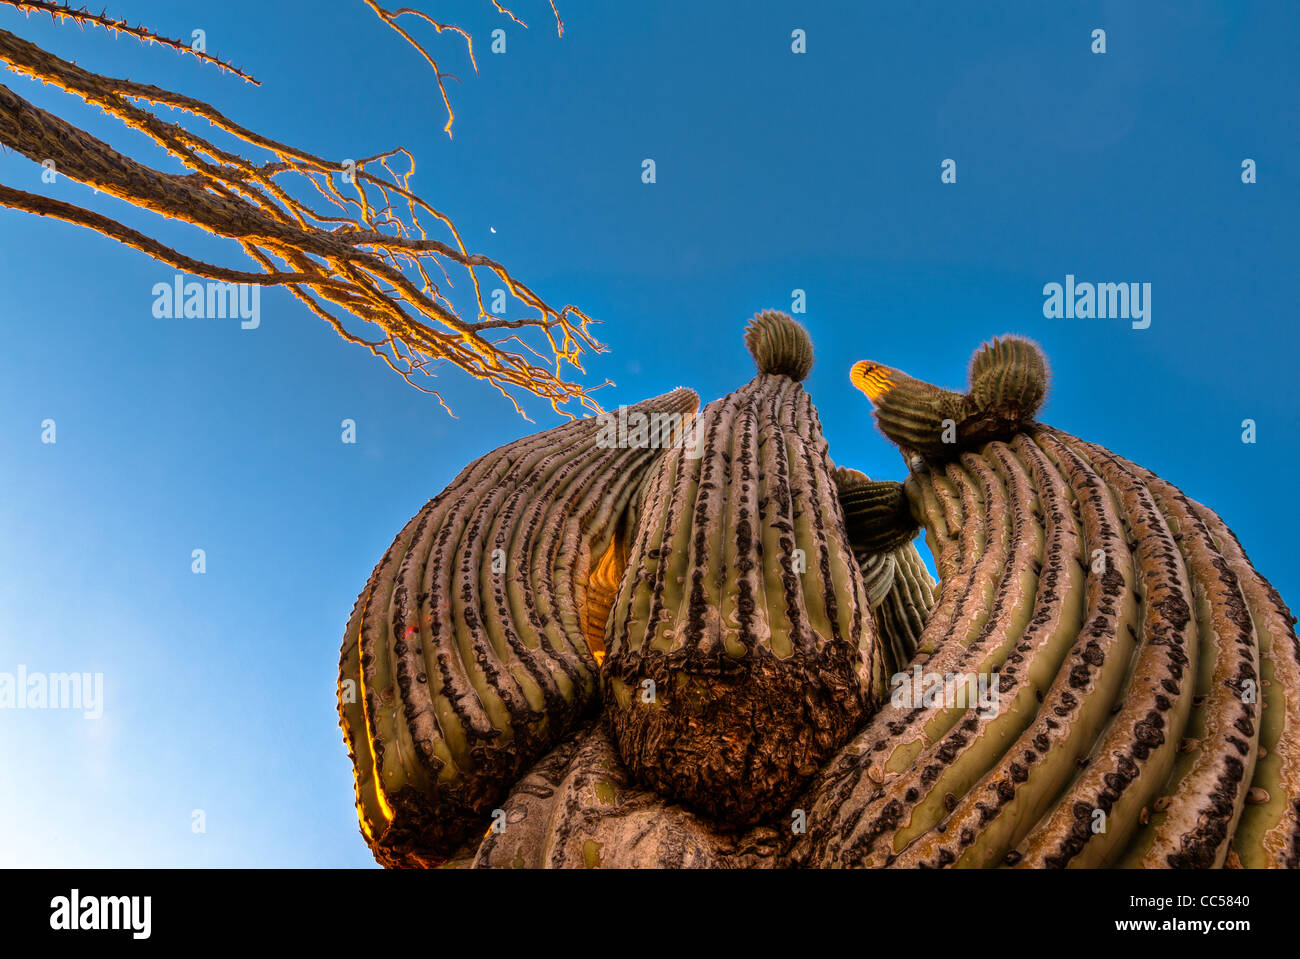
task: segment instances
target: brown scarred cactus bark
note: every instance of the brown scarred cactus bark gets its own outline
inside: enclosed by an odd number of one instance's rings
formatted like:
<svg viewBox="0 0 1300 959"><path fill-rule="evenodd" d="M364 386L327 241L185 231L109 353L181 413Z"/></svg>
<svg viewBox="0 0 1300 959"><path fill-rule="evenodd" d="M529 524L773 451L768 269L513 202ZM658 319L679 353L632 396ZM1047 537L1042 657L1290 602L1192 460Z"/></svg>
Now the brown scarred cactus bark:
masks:
<svg viewBox="0 0 1300 959"><path fill-rule="evenodd" d="M604 724L597 721L577 733L528 773L501 806L501 829L491 829L472 857L457 864L483 868L588 868L604 866L627 868L759 868L775 864L779 851L789 842L789 830L764 825L748 831L723 831L681 804L665 801L659 794L632 781Z"/></svg>

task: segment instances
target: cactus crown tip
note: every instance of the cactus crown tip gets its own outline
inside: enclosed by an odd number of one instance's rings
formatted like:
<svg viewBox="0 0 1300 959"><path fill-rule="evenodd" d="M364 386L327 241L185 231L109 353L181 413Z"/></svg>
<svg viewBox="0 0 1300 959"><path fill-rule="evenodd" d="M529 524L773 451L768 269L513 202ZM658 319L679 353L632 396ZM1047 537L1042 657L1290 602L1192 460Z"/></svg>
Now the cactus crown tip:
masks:
<svg viewBox="0 0 1300 959"><path fill-rule="evenodd" d="M1044 356L1041 346L1034 340L1024 335L1012 333L1006 333L999 336L994 336L980 346L972 356L972 364L983 354L991 353L995 354L1022 351L1030 351Z"/></svg>
<svg viewBox="0 0 1300 959"><path fill-rule="evenodd" d="M902 380L903 376L896 370L874 361L864 360L855 363L850 370L850 379L853 385L866 395L873 405L877 405L879 400Z"/></svg>
<svg viewBox="0 0 1300 959"><path fill-rule="evenodd" d="M678 385L670 391L670 395L675 395L689 398L694 400L697 406L699 399L699 395L693 388L682 385Z"/></svg>
<svg viewBox="0 0 1300 959"><path fill-rule="evenodd" d="M975 376L981 369L997 364L1006 365L1014 363L1025 363L1046 368L1047 362L1045 353L1039 344L1031 338L1018 334L1007 333L1000 336L995 336L980 345L971 357L970 373Z"/></svg>
<svg viewBox="0 0 1300 959"><path fill-rule="evenodd" d="M806 379L813 362L813 346L806 329L789 315L776 310L765 310L755 315L746 327L745 343L755 361L760 373L785 375L796 381Z"/></svg>
<svg viewBox="0 0 1300 959"><path fill-rule="evenodd" d="M1030 420L1042 405L1048 388L1050 375L1046 356L1038 344L1023 336L1008 334L981 345L972 358L969 375L972 398L981 409L1004 408Z"/></svg>
<svg viewBox="0 0 1300 959"><path fill-rule="evenodd" d="M864 472L848 467L837 466L832 469L832 477L839 491L845 491L869 483L870 479Z"/></svg>

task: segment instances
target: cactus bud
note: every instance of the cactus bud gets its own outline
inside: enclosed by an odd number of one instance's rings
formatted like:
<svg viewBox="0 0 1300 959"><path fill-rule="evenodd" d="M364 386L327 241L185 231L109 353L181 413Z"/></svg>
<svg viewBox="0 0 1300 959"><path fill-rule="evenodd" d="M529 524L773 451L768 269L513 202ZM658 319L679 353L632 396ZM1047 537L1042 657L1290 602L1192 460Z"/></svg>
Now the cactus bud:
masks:
<svg viewBox="0 0 1300 959"><path fill-rule="evenodd" d="M1024 424L1032 420L1044 401L1048 379L1047 363L1042 350L1029 340L1015 336L1006 336L982 345L973 356L970 372L970 397L981 412L996 411L1002 419Z"/></svg>
<svg viewBox="0 0 1300 959"><path fill-rule="evenodd" d="M769 310L756 314L747 325L744 340L757 365L759 373L785 375L798 382L806 378L813 364L813 350L811 340L804 327L785 313Z"/></svg>

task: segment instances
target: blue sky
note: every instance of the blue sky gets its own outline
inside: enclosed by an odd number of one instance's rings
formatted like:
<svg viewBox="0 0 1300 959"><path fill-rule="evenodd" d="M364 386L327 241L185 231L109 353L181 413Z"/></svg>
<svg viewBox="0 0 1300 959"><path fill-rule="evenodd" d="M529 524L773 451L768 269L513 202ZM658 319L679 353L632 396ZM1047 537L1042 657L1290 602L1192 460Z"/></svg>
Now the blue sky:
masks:
<svg viewBox="0 0 1300 959"><path fill-rule="evenodd" d="M746 318L804 288L818 361L808 382L836 461L881 477L902 477L901 458L878 434L846 373L856 359L875 358L942 385L961 386L972 349L989 336L1013 331L1038 339L1054 364L1054 386L1043 419L1139 461L1219 511L1286 600L1300 596L1293 550L1300 514L1267 501L1289 493L1297 466L1296 224L1300 216L1296 41L1300 9L1290 3L999 4L993 13L964 4L607 2L558 0L567 32L558 40L545 0L519 0L524 32L474 0L436 5L477 37L480 74L473 77L453 36L429 40L463 82L449 84L458 117L451 142L429 69L358 0L201 3L115 0L109 11L175 36L206 29L209 48L258 76L260 89L168 51L0 10L0 25L89 68L194 94L267 135L340 160L405 145L419 160L415 188L451 215L471 248L503 261L548 299L585 308L611 352L591 359L589 382L617 381L598 396L610 407L687 385L710 401L753 374L740 337ZM401 525L470 459L559 419L534 401L531 426L493 391L449 370L439 384L459 419L332 332L284 292L263 295L261 328L243 332L236 321L154 319L151 288L175 271L85 230L0 209L0 668L104 673L104 718L57 711L0 711L0 865L373 865L353 818L350 770L333 711L339 639L357 592ZM1152 326L1141 331L1118 319L1045 319L1042 288L1070 273L1082 281L1152 283ZM231 246L61 182L47 187L26 158L0 150L0 183L91 205L209 259L240 263ZM0 82L131 152L142 144L81 104L6 73ZM488 53L488 32L507 28L507 54ZM1090 53L1092 29L1107 30L1107 53ZM342 419L357 421L358 443L340 442ZM807 31L807 54L790 52L792 29ZM1241 183L1242 159L1257 161L1258 183ZM943 159L957 161L957 183L939 182ZM1244 418L1257 421L1258 443L1240 442ZM57 444L40 443L44 419L57 421ZM642 159L656 160L657 183L641 183ZM194 548L206 550L207 573L190 572ZM191 831L194 809L205 811L206 833Z"/></svg>

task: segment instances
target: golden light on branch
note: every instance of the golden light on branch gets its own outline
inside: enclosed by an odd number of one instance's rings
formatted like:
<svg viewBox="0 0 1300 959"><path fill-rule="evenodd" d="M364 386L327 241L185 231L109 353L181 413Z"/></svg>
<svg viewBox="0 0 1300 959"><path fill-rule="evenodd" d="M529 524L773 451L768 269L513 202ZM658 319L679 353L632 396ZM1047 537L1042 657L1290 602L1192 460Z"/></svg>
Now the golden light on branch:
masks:
<svg viewBox="0 0 1300 959"><path fill-rule="evenodd" d="M365 347L415 387L443 399L427 382L441 365L450 364L494 386L523 415L516 394L527 393L547 400L560 414L571 401L598 413L590 388L563 377L566 364L583 373L584 353L604 351L589 329L595 321L574 306L553 307L501 263L468 250L452 221L411 189L415 158L401 147L358 160L330 160L266 137L237 123L206 102L148 84L92 73L0 28L0 61L14 74L45 82L81 99L145 136L188 170L184 175L165 172L118 152L106 142L0 86L0 143L75 181L149 211L234 241L260 270L243 270L194 259L109 217L74 204L0 185L0 205L77 224L130 246L176 268L216 281L284 287L347 341ZM214 57L121 20L45 0L0 0L0 4L84 25L101 27L194 55L254 83L251 76ZM409 8L390 11L362 0L421 53L434 69L448 112L448 133L454 117L434 58L395 21L409 15L464 37L474 62L470 34ZM485 307L479 271L491 276L524 310L514 318L493 314ZM230 150L158 114L160 106L205 121L235 142ZM450 300L454 269L462 270L473 292L477 315L465 319ZM516 22L522 22L498 2L493 5ZM376 333L358 329L358 322L375 327ZM546 343L530 344L523 333Z"/></svg>
<svg viewBox="0 0 1300 959"><path fill-rule="evenodd" d="M405 39L418 52L434 71L438 88L447 111L448 117L444 130L450 138L455 116L442 78L453 75L443 73L431 53L396 22L400 18L406 16L417 18L432 26L435 32L440 34L445 30L459 34L465 41L471 65L477 74L479 68L474 54L472 37L467 31L455 25L434 20L430 15L417 9L406 7L388 11L373 0L362 0L379 18ZM527 24L497 0L491 0L495 9L523 28L527 28ZM563 36L563 23L552 0L551 8L557 22L557 35Z"/></svg>
<svg viewBox="0 0 1300 959"><path fill-rule="evenodd" d="M1 0L5 3L27 13L48 13L56 23L66 19L79 25L88 25L101 27L115 33L120 33L150 44L156 44L173 49L183 54L189 54L204 62L212 64L223 70L228 71L255 85L261 85L252 76L227 62L176 40L158 35L142 25L131 26L127 21L109 17L106 13L94 14L84 7L78 9L58 0Z"/></svg>

